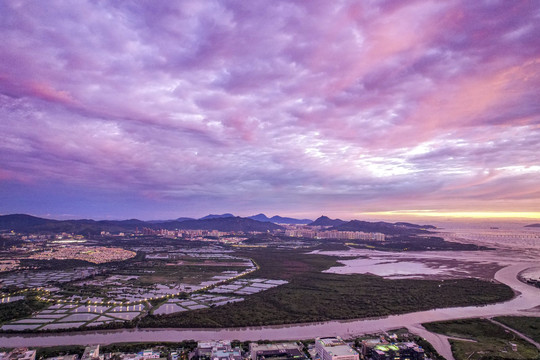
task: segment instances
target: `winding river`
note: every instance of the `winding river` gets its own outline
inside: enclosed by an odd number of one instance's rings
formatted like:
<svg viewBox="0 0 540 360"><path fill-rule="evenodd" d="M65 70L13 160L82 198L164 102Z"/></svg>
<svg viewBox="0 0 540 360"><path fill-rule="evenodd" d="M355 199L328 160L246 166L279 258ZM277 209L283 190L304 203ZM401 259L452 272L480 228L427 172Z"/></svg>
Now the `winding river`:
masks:
<svg viewBox="0 0 540 360"><path fill-rule="evenodd" d="M517 275L524 270L539 265L535 260L522 258L510 260L506 258L503 268L496 272L495 279L509 286L519 294L507 302L477 307L463 307L435 309L373 319L364 319L345 321L331 321L315 323L275 326L217 329L131 329L100 331L75 332L55 334L44 334L4 335L0 336L0 347L73 345L78 344L104 344L120 342L180 341L190 339L202 340L221 339L237 339L242 341L269 340L291 340L313 338L323 336L340 336L347 338L362 334L405 327L424 337L433 344L440 353L448 359L453 359L446 337L427 332L420 324L426 322L439 321L473 317L490 317L504 315L517 315L540 316L540 289L523 283L517 279Z"/></svg>

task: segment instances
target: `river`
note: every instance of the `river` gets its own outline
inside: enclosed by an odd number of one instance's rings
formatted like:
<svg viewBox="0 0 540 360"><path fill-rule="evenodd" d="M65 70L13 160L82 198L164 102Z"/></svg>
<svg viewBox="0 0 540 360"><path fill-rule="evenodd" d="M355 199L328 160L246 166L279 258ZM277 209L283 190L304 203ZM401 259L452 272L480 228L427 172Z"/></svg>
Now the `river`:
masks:
<svg viewBox="0 0 540 360"><path fill-rule="evenodd" d="M519 295L507 302L477 307L444 308L390 316L384 318L343 321L331 321L316 323L275 326L221 329L140 329L76 332L51 334L1 335L0 340L0 347L75 345L75 344L104 344L120 342L180 341L190 339L202 340L223 339L237 339L242 341L271 340L288 340L305 339L326 336L340 336L347 338L366 333L371 333L403 327L406 327L424 337L433 344L440 353L448 359L452 359L449 345L445 337L427 332L421 327L420 323L472 317L488 317L504 315L519 315L540 316L540 289L520 282L516 277L521 271L538 265L538 263L521 259L506 260L506 266L495 273L495 279L513 288Z"/></svg>

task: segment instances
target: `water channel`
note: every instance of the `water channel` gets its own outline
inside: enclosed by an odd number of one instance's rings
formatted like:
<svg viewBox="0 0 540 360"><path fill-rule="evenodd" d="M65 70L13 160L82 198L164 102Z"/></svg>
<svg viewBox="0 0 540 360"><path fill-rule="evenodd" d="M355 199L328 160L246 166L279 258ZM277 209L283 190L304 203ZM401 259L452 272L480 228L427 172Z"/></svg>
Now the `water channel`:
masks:
<svg viewBox="0 0 540 360"><path fill-rule="evenodd" d="M446 359L452 359L449 344L445 337L428 332L421 327L420 323L474 317L490 317L504 315L515 315L540 316L540 289L523 283L517 279L517 275L524 270L539 266L532 256L507 257L503 253L457 252L421 253L407 253L407 259L413 255L419 258L427 257L432 258L436 257L468 259L478 260L479 253L488 261L497 261L505 267L496 272L495 279L509 286L518 293L516 297L506 302L477 307L461 307L436 309L373 319L364 319L344 321L331 321L315 323L274 326L219 329L131 329L75 332L51 334L4 334L0 336L0 347L73 345L78 344L105 344L119 342L181 341L191 339L201 340L222 339L237 339L242 341L271 340L288 340L305 339L326 336L340 336L348 338L363 334L405 327L429 340ZM390 256L404 256L394 254Z"/></svg>

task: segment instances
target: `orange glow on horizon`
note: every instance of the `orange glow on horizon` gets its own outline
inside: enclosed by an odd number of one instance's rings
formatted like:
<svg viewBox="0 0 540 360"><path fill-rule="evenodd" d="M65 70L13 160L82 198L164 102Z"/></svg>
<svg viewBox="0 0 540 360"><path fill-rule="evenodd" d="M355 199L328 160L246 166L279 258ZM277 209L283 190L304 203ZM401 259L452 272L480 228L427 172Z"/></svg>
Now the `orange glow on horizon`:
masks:
<svg viewBox="0 0 540 360"><path fill-rule="evenodd" d="M442 217L461 218L484 219L536 219L540 220L540 212L529 212L495 211L448 211L426 210L396 210L394 211L366 212L361 214L367 215L380 216L402 216L425 217Z"/></svg>

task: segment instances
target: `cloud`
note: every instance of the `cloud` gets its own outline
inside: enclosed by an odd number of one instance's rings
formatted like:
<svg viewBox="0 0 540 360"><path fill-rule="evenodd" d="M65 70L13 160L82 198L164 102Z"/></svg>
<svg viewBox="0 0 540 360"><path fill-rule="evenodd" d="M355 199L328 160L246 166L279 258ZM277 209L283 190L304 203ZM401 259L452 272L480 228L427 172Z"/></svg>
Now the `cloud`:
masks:
<svg viewBox="0 0 540 360"><path fill-rule="evenodd" d="M56 0L45 4L11 1L0 4L0 27L4 35L0 65L0 126L4 140L0 145L0 182L15 182L29 189L44 181L96 193L117 189L126 197L144 197L148 209L188 209L200 199L197 209L243 211L304 212L327 208L333 211L386 210L415 203L425 207L437 202L457 207L470 202L482 209L511 198L533 208L526 196L538 199L538 186L528 179L536 174L540 124L537 90L540 86L540 7L534 2L471 2L451 1L356 2L352 1L273 2L185 1L178 3L81 2L75 7ZM15 204L5 203L4 212Z"/></svg>

